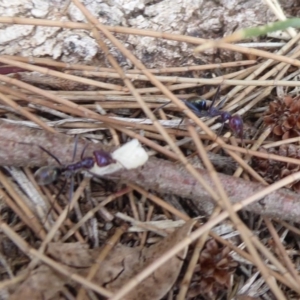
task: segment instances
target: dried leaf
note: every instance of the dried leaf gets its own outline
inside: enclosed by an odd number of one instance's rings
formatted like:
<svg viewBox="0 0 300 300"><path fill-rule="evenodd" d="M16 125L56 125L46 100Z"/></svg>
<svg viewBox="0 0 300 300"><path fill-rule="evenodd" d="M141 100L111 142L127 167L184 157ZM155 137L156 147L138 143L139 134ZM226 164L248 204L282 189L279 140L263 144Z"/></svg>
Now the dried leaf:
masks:
<svg viewBox="0 0 300 300"><path fill-rule="evenodd" d="M92 250L89 250L88 245L80 243L61 243L49 243L47 251L47 254L56 260L68 266L73 267L81 267L79 268L89 267L93 264L94 260L92 256ZM99 251L99 249L96 250Z"/></svg>
<svg viewBox="0 0 300 300"><path fill-rule="evenodd" d="M64 285L68 283L69 279L68 278L53 270L49 267L45 265L38 266L38 268L31 272L30 276L17 288L13 295L11 295L10 300L28 299L35 300L43 300L58 299L56 294L62 289Z"/></svg>
<svg viewBox="0 0 300 300"><path fill-rule="evenodd" d="M120 255L119 260L123 255L123 270L115 280L105 286L112 291L116 291L134 276L136 275L158 258L178 243L185 236L190 232L194 224L194 221L187 222L183 227L178 229L158 243L146 249L133 251L130 256L125 259L123 253L117 253ZM137 300L141 299L146 300L150 300L161 299L170 289L178 277L182 264L187 252L186 248L161 267L156 270L154 274L153 274L143 281L130 293L123 300ZM98 281L107 276L110 271L110 262L116 255L114 248L103 265L102 264L97 275Z"/></svg>
<svg viewBox="0 0 300 300"><path fill-rule="evenodd" d="M191 231L195 221L191 221L175 231L160 242L148 248L143 249L126 247L120 244L113 249L99 267L98 271L93 280L93 282L99 285L105 285L106 288L114 292L120 289L123 285L171 248L175 246L185 236ZM184 249L137 286L134 290L123 299L126 300L136 300L140 299L147 300L153 300L162 298L171 288L178 276L188 249ZM52 270L49 266L42 265L32 272L29 278L22 283L11 297L11 299L27 299L40 300L57 299L57 292L61 291L64 285L68 283L69 279ZM88 246L80 243L50 243L47 250L47 254L62 264L72 273L86 276L91 266L95 263L101 249L102 248L88 249Z"/></svg>

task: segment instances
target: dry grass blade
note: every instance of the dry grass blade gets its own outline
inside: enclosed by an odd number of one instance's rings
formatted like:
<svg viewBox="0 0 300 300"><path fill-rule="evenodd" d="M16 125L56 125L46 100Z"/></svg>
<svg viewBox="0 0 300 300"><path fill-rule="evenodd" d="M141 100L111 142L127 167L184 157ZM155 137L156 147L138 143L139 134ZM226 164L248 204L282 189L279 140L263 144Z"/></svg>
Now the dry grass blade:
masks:
<svg viewBox="0 0 300 300"><path fill-rule="evenodd" d="M5 188L8 193L14 200L21 211L20 216L24 214L26 219L27 217L30 221L31 226L34 232L38 233L38 236L41 230L41 226L39 221L30 208L25 204L23 200L14 188L13 184L12 183L9 178L7 178L0 170L0 181L1 183ZM41 233L43 236L43 231Z"/></svg>
<svg viewBox="0 0 300 300"><path fill-rule="evenodd" d="M203 234L203 235L197 242L194 249L192 257L189 263L188 268L182 281L180 291L177 297L177 300L184 300L186 296L187 292L189 288L193 273L195 269L201 252L209 234L209 230ZM218 215L221 211L220 207L216 207L210 218L213 218Z"/></svg>
<svg viewBox="0 0 300 300"><path fill-rule="evenodd" d="M95 291L104 296L109 297L111 293L95 284L91 283L87 281L82 277L78 275L71 272L60 264L56 262L32 248L19 236L3 222L1 224L1 228L16 244L22 251L28 255L32 255L35 259L40 260L47 264L47 265L51 266L51 270L53 269L57 271L61 274L65 276L69 279L72 279ZM21 294L17 294L16 299L19 299L20 295ZM41 298L39 299L45 299ZM26 287L26 282L25 285ZM22 289L21 292L22 294Z"/></svg>
<svg viewBox="0 0 300 300"><path fill-rule="evenodd" d="M251 80L258 76L259 75L275 61L273 59L269 59L265 62L251 74L245 79L247 80ZM286 44L283 48L278 51L278 54L284 54L299 40L300 36L300 35L298 35L295 37ZM231 106L239 102L255 88L252 87L247 87L242 93L231 102ZM264 80L268 78L275 73L276 73L277 70L281 70L283 66L287 65L283 63L281 63L261 77L258 79ZM241 90L242 90L242 86L238 86L233 89L229 93L228 97L231 98Z"/></svg>
<svg viewBox="0 0 300 300"><path fill-rule="evenodd" d="M300 280L299 275L296 270L286 252L283 246L275 229L273 225L269 219L265 217L264 216L264 220L269 230L273 237L280 252L280 253L283 257L283 259L287 268L290 273L294 278L300 287Z"/></svg>
<svg viewBox="0 0 300 300"><path fill-rule="evenodd" d="M69 69L82 70L93 72L106 72L110 74L117 72L109 68L105 68L89 66L77 64L72 64L72 65L62 62L58 62L54 60L42 58L35 58L29 59L25 57L19 56L11 56L5 55L6 58L28 63L46 65L60 67L65 69ZM241 66L254 64L257 62L254 60L246 60L244 61L237 61L225 63L212 64L182 67L175 67L155 69L149 69L150 72L155 73L163 73L182 72L198 70L207 70L217 68L224 68L228 67ZM127 70L127 74L139 74L142 72L139 70Z"/></svg>
<svg viewBox="0 0 300 300"><path fill-rule="evenodd" d="M77 190L75 192L73 196L71 201L60 215L51 229L43 241L43 242L39 249L39 253L43 253L48 244L53 238L62 224L65 220L67 216L69 211L72 210L76 202L79 198L88 184L90 180L90 178L86 177L81 183ZM34 259L29 267L31 269L35 267L38 261L35 260Z"/></svg>
<svg viewBox="0 0 300 300"><path fill-rule="evenodd" d="M34 231L36 235L41 237L42 238L46 237L45 236L45 232L40 225L37 229L35 226L33 226L31 218L27 216L26 215L2 189L0 191L1 199L5 201L9 207L13 210L15 214L19 216L22 221L30 228Z"/></svg>
<svg viewBox="0 0 300 300"><path fill-rule="evenodd" d="M13 101L8 97L1 93L0 94L0 98L3 102L7 104L18 112L26 117L30 120L37 124L42 128L52 133L53 133L57 132L52 128L48 126L33 114L19 106Z"/></svg>
<svg viewBox="0 0 300 300"><path fill-rule="evenodd" d="M12 60L6 58L0 57L0 62L4 63L5 64L11 65L34 71L40 72L40 73L54 76L59 77L70 80L85 84L92 85L94 85L100 88L117 90L124 91L124 88L120 86L116 85L101 83L100 82L71 75L65 74L38 66L32 66L32 65L20 62L16 62Z"/></svg>
<svg viewBox="0 0 300 300"><path fill-rule="evenodd" d="M126 188L116 193L111 195L104 200L96 206L85 215L81 218L80 222L79 222L66 233L61 239L61 241L65 241L73 234L87 221L92 217L93 217L96 212L100 210L100 209L114 200L118 197L120 197L125 194L131 191L131 189L130 188Z"/></svg>
<svg viewBox="0 0 300 300"><path fill-rule="evenodd" d="M185 2L155 1L121 5L112 2L108 5L95 1L66 0L66 3L45 3L37 8L34 3L0 4L0 52L0 167L0 228L1 266L3 297L41 299L72 298L139 299L210 299L254 297L259 298L298 299L300 294L298 269L300 204L298 192L300 188L300 149L298 145L300 130L299 77L300 33L286 26L300 24L300 20L292 17L299 15L300 9L295 0L285 3L274 0L240 2L236 0L230 9L220 1L197 3L191 0ZM143 144L140 148L148 159L144 165L129 170L125 167L133 152L120 158L119 170L111 174L98 173L117 164L114 155L134 138ZM258 36L260 30L266 33L279 26L286 31L264 37ZM259 37L235 45L227 43L251 34ZM193 48L197 47L207 51L195 54ZM53 210L45 217L48 208L54 200ZM265 22L273 22L271 28L261 25ZM45 176L46 180L37 180L36 174ZM197 220L196 229L192 232L193 220ZM72 198L66 190L76 191ZM74 146L74 134L79 137Z"/></svg>

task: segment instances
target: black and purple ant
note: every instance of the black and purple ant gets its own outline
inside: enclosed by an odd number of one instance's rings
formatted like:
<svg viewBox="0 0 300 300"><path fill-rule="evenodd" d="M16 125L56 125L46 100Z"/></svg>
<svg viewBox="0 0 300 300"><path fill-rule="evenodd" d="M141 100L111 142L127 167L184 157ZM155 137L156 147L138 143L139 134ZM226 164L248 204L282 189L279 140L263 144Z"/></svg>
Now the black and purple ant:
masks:
<svg viewBox="0 0 300 300"><path fill-rule="evenodd" d="M232 132L238 136L242 141L243 137L243 122L242 118L238 115L231 115L229 112L220 110L223 105L226 98L224 98L218 106L214 107L214 104L218 96L220 89L220 85L219 85L215 94L212 101L211 105L209 107L207 100L201 100L197 97L192 97L186 100L185 99L181 99L188 108L198 117L219 117L219 119L222 124L221 131L226 121L228 121L228 125ZM158 108L159 109L170 103L170 102Z"/></svg>
<svg viewBox="0 0 300 300"><path fill-rule="evenodd" d="M88 157L84 157L84 153L86 149L87 145L86 144L81 154L81 160L77 162L70 164L66 165L62 165L59 159L49 151L43 147L39 145L39 148L53 158L60 166L45 166L40 168L35 172L34 176L36 180L39 185L47 185L57 181L60 176L65 175L65 180L61 188L55 198L59 197L66 185L67 179L71 177L75 172L81 169L90 170L95 164L100 167L104 167L117 162L113 159L110 153L103 150L97 150L93 152L93 156ZM74 182L72 177L69 196L71 201L73 189ZM74 160L76 154L77 142L77 137L75 143L72 161ZM53 201L47 214L46 219L52 209L54 202Z"/></svg>
<svg viewBox="0 0 300 300"><path fill-rule="evenodd" d="M74 172L78 170L83 169L90 170L96 163L100 167L104 167L116 162L112 157L110 153L103 150L97 150L93 152L93 157L84 157L84 153L86 149L87 145L83 149L81 156L81 160L75 163L67 165L62 165L59 159L46 149L41 146L38 147L45 152L50 156L60 165L59 167L49 166L45 166L40 168L36 171L34 175L39 185L47 185L52 183L58 179L61 175L65 174L67 179ZM75 156L76 150L76 145L73 155L73 161Z"/></svg>

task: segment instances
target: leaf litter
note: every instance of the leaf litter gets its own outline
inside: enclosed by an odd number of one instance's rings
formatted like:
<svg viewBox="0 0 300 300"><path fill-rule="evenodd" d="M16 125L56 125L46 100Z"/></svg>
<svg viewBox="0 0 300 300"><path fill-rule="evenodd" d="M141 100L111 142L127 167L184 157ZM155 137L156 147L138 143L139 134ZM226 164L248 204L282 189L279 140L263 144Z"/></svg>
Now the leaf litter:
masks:
<svg viewBox="0 0 300 300"><path fill-rule="evenodd" d="M97 284L105 287L112 292L116 291L125 284L131 278L148 266L167 251L173 247L184 237L190 233L195 222L192 220L187 223L170 234L159 242L147 248L131 247L125 246L121 244L116 245L101 264L93 280ZM161 299L172 287L178 276L187 253L187 249L184 249L158 269L149 277L140 283L138 287L128 294L123 300L136 300L140 299L151 300ZM71 284L71 279L63 276L46 265L40 265L37 269L33 270L27 280L22 283L11 297L11 299L20 299L26 296L26 299L45 300L56 299L57 293L61 291L65 284ZM76 243L49 243L47 250L47 254L62 264L73 274L75 273L82 276L86 276L89 269L95 262L101 248L89 249L86 244Z"/></svg>
<svg viewBox="0 0 300 300"><path fill-rule="evenodd" d="M160 121L152 126L153 122L148 113L141 116L141 107L145 113L145 108L157 109L163 102L171 100L166 96L166 92L161 89L162 95L156 97L159 89L153 90L153 85L139 82L135 87L144 89L143 99L145 103L137 102L137 97L127 96L129 85L123 86L129 77L135 84L139 79L147 77L136 72L140 69L147 69L138 67L137 63L133 61L136 66L136 70L130 70L124 77L124 81L115 80L117 67L112 73L105 68L106 76L110 83L104 83L94 80L85 80L84 76L91 76L87 73L83 74L78 71L73 72L68 65L58 62L36 58L38 64L51 66L49 69L37 66L29 59L16 57L12 59L1 57L3 63L14 65L20 64L24 69L35 70L59 76L50 78L46 76L44 82L35 81L35 86L24 85L25 78L21 82L17 74L1 78L9 84L1 86L1 92L6 94L0 96L5 105L1 105L0 112L3 117L1 121L1 130L4 131L4 124L10 128L6 137L11 138L13 130L12 124L15 123L23 126L42 127L45 131L38 134L32 132L34 141L43 136L44 132L64 132L63 140L69 134L79 134L86 139L94 142L99 141L101 145L107 146L110 151L114 151L116 146L127 142L129 136L132 138L138 136L143 145L152 149L151 155L155 155L159 152L172 160L178 160L177 156L171 151L164 147L166 142L170 143L158 129L158 125L164 126L167 131L180 145L185 157L194 156L200 166L201 164L190 138L185 129L190 125L192 120L205 131L199 122L191 117L183 122L177 118L178 110L183 108L171 106L170 110L172 114L160 112ZM116 293L124 287L129 280L137 275L168 250L172 248L186 236L193 226L188 223L165 238L153 234L164 230L160 229L156 231L149 232L155 224L149 223L160 215L163 208L164 218L171 221L175 215L177 219L186 220L186 213L191 217L196 217L202 214L208 217L211 212L211 208L195 206L195 200L187 199L180 203L180 194L175 192L175 187L182 191L182 187L185 183L193 191L197 186L197 181L188 182L187 177L172 182L171 189L174 193L172 197L176 198L172 203L172 207L166 207L165 201L170 197L166 196L163 201L156 195L160 192L154 187L147 186L146 176L139 173L140 186L145 188L134 188L143 196L136 201L135 196L129 194L130 204L127 204L127 198L122 198L118 193L122 190L125 180L118 183L109 181L101 178L93 179L93 192L89 191L86 187L86 196L81 198L82 203L76 207L76 220L83 220L81 216L92 208L84 209L96 202L100 209L107 209L112 218L108 220L99 218L96 211L83 219L86 221L77 223L79 230L69 230L70 243L49 243L45 254L55 261L60 262L61 266L69 272L69 276L63 275L53 268L43 264L36 267L19 287L14 286L15 295L11 295L11 299L29 298L34 299L47 299L72 298L71 292L75 294L74 287L79 288L84 285L77 284L72 274L86 277L104 248L98 248L98 244L105 244L107 237L111 235L118 226L116 219L112 220L120 210L133 216L140 224L145 223L137 232L127 232L122 237L121 242L112 248L100 264L97 272L92 282L107 289L108 291ZM299 170L299 157L296 153L298 149L295 145L290 144L285 156L284 165L280 159L279 155L272 160L270 158L273 153L281 153L284 145L274 143L276 147L267 152L269 142L264 140L268 134L264 127L258 128L249 123L254 120L259 124L263 119L267 125L273 126L270 131L279 137L283 137L292 143L298 141L292 140L297 132L299 105L289 105L285 108L280 101L271 102L270 107L269 118L264 118L262 112L264 107L251 108L264 98L257 99L264 94L270 96L271 91L275 80L257 80L256 84L262 84L258 92L249 95L252 89L251 81L255 77L248 77L242 81L234 75L233 80L226 77L233 71L227 68L224 72L225 76L210 79L192 78L189 73L190 79L181 77L175 73L176 77L170 76L162 80L159 73L154 79L149 76L151 83L158 79L167 82L167 86L176 92L179 86L189 81L176 96L182 98L202 94L205 99L209 99L215 91L211 90L204 95L203 89L199 94L199 86L206 83L216 86L220 81L224 84L220 88L229 100L226 104L229 109L238 109L237 114L244 115L243 119L247 121L257 133L250 133L248 138L246 131L243 142L255 150L256 143L261 143L264 150L258 153L266 152L262 162L258 162L260 171L254 168L255 164L246 158L243 172L236 172L224 185L231 190L238 187L235 176L243 175L245 184L250 182L246 180L256 181L275 182L281 178L289 177ZM282 298L277 294L273 295L269 287L275 288L272 284L267 285L265 280L257 270L258 266L253 258L249 256L247 250L241 250L244 246L239 236L239 230L228 235L230 241L229 245L219 235L207 241L194 268L187 297L194 299L220 299L226 297L231 299L230 295L236 295L236 299L248 299L262 295L266 299ZM257 205L259 212L245 211L241 213L243 220L252 231L254 235L259 237L261 244L254 244L264 254L263 259L270 276L277 279L276 285L290 299L297 299L296 291L299 295L299 279L297 273L299 266L297 258L299 255L297 238L299 231L294 225L278 220L274 221L275 233L269 234L264 226L264 220L267 224L267 220L260 217L260 212L266 209L266 203L262 200ZM187 248L173 257L146 279L136 284L135 288L122 299L167 299L175 298L180 287L179 281L181 281L180 270L185 271L182 266L189 257L186 253ZM3 222L1 226L4 232L6 222L13 230L4 238L9 238L18 246L23 244L13 235L23 229L25 224L30 226L21 232L21 236L27 241L29 246L35 249L39 247L39 240L43 241L45 234L32 219L36 212L31 215L21 202L17 202L21 209L14 206L13 202L9 202L10 198L18 199L13 194L11 189L18 189L12 184L7 184L5 177L14 177L13 173L6 169L5 174L1 174L1 184L6 187L1 191L1 198L6 200L6 205L3 210ZM13 154L17 147L9 148L7 143L1 141L1 145L5 144L4 154L9 153L9 158L5 157L0 150L0 155L4 162L3 165L10 164L15 167L13 161L16 156L19 160L17 166L27 166L34 161L36 166L41 166L41 154L36 151L37 149L26 151L28 145L22 144L21 151L14 157ZM224 154L227 150L221 149L214 143L216 139L206 132L206 136L201 133L201 139L206 142L207 151L219 157L219 162L214 164L218 172L232 175L238 164ZM19 267L17 258L11 263L10 259L13 255L3 255L1 261L3 278L7 279L7 273L12 279L11 283L4 281L0 284L12 284L13 280L20 278L13 276L21 269L20 275L28 263L28 258L22 258L22 267ZM286 194L281 197L284 201L274 201L277 203L271 203L281 220L288 213L292 214L297 222L298 218L297 209L291 209L292 200ZM249 58L263 57L270 58L272 53L267 51L259 52L254 49L250 55L247 49L236 46L235 53L241 56L244 50ZM69 152L67 156L62 142L58 142L56 146L48 148L53 149L64 163L69 163L68 158L72 156ZM51 199L53 194L59 194L57 186L51 186L38 191L43 197ZM298 66L299 62L286 56L274 55L273 59ZM69 219L67 224L61 224L60 232L52 239L57 240L64 235L65 230L64 226L73 227ZM7 207L12 208L22 221L16 223L16 217L6 213ZM55 95L39 88L45 85L59 91ZM161 178L156 178L157 173L153 172L147 176L162 180L158 183L165 187L165 181ZM100 90L95 93L89 93L97 87L112 89L110 94L106 91ZM79 70L98 71L91 66L81 65ZM223 68L227 62L223 65L224 54L221 50L219 59L223 62L218 64L218 68ZM65 205L61 199L57 199L56 212L60 213L60 205ZM276 78L283 86L292 82L282 80L280 73ZM240 141L225 136L223 141L230 141L233 145ZM12 67L4 66L2 74L10 74ZM299 182L291 182L285 187L292 187L297 190ZM253 172L248 174L246 169L247 164L255 169L258 174ZM187 35L180 38L187 43L194 43ZM21 144L30 134L21 134L19 129ZM233 268L237 265L232 262L232 258L239 262L239 273ZM21 188L17 190L19 194L26 190L24 185L18 181ZM230 62L231 67L242 66L242 62ZM253 71L260 68L258 63L253 69L249 68L250 74L258 74ZM178 169L172 167L173 179L178 175ZM112 65L109 53L102 47L106 57ZM37 142L44 146L49 140L45 138ZM29 170L25 168L22 172L31 179ZM176 40L177 36L167 35L163 38ZM198 203L203 203L205 196L197 197ZM67 82L64 67L71 75ZM27 232L29 227L38 238L34 237ZM33 262L32 251L28 253L22 249ZM12 81L18 88L10 89L9 86ZM181 68L180 73L188 70L184 67L178 67L176 72ZM88 34L96 36L97 32L87 30ZM53 68L62 68L60 72L51 72ZM263 89L263 84L270 84L272 87ZM56 28L63 27L62 23L56 22ZM216 129L222 124L214 124L211 128ZM148 204L148 199L154 201L157 205ZM48 163L53 163L49 157L44 159ZM39 25L45 25L43 20L39 19ZM254 141L258 134L262 134L260 138ZM236 225L229 221L230 228ZM73 221L75 217L72 211L71 221ZM229 253L229 249L233 249L234 255ZM280 90L284 89L277 86L277 94ZM187 165L182 161L180 168ZM195 69L204 66L190 66ZM239 201L241 192L237 189ZM273 101L274 93L268 100ZM2 244L6 244L5 239L1 239ZM82 243L74 243L75 238ZM292 36L297 33L289 30ZM167 72L160 69L154 72ZM240 74L248 69L239 70ZM236 86L229 91L230 85ZM246 91L239 92L244 86ZM81 148L85 145L82 139ZM246 60L246 64L254 63ZM102 116L94 113L99 111ZM80 94L76 93L75 89L79 90ZM13 20L17 22L22 22L18 19ZM212 125L213 120L207 121ZM85 199L91 200L86 204ZM145 34L152 34L148 30ZM286 252L281 251L284 246ZM14 102L17 97L18 104ZM273 252L277 258L272 257ZM69 81L70 77L75 81ZM297 81L293 84L297 87ZM105 116L107 109L109 114ZM213 230L209 233L213 236ZM91 244L95 247L90 249ZM88 241L89 245L83 243ZM237 252L240 257L237 259ZM94 84L94 89L89 89L93 86ZM80 119L73 116L82 117ZM267 134L263 139L263 134ZM116 200L113 204L111 200ZM177 212L173 207L177 207ZM163 296L169 292L168 296ZM233 82L234 78L238 80ZM27 195L28 199L32 197ZM88 16L87 20L91 21ZM22 92L27 89L26 93ZM223 162L219 163L222 158ZM136 78L134 72L137 73ZM29 97L27 93L31 93ZM245 130L247 125L245 122ZM23 160L19 157L23 156ZM50 219L50 223L54 220Z"/></svg>

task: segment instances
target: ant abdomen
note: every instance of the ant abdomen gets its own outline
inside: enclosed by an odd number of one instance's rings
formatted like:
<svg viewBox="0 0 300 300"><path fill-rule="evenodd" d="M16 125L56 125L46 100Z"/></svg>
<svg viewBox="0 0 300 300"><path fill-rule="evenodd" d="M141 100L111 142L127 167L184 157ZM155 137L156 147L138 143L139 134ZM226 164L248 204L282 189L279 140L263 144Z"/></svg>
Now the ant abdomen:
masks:
<svg viewBox="0 0 300 300"><path fill-rule="evenodd" d="M61 174L61 170L59 167L45 166L40 168L35 172L34 176L38 184L44 186L42 185L47 185L52 183L58 179L58 178Z"/></svg>
<svg viewBox="0 0 300 300"><path fill-rule="evenodd" d="M198 99L196 100L192 98L191 98L187 100L182 100L188 108L192 110L198 117L202 116L204 110L205 112L208 109L206 100L200 100Z"/></svg>
<svg viewBox="0 0 300 300"><path fill-rule="evenodd" d="M187 101L191 103L194 107L200 111L207 110L208 108L207 102L206 100L202 100L197 97L197 98L192 97L192 98L187 99Z"/></svg>
<svg viewBox="0 0 300 300"><path fill-rule="evenodd" d="M238 115L233 115L229 120L229 126L231 130L235 133L236 133L237 136L242 139L243 137L243 122L242 118Z"/></svg>

